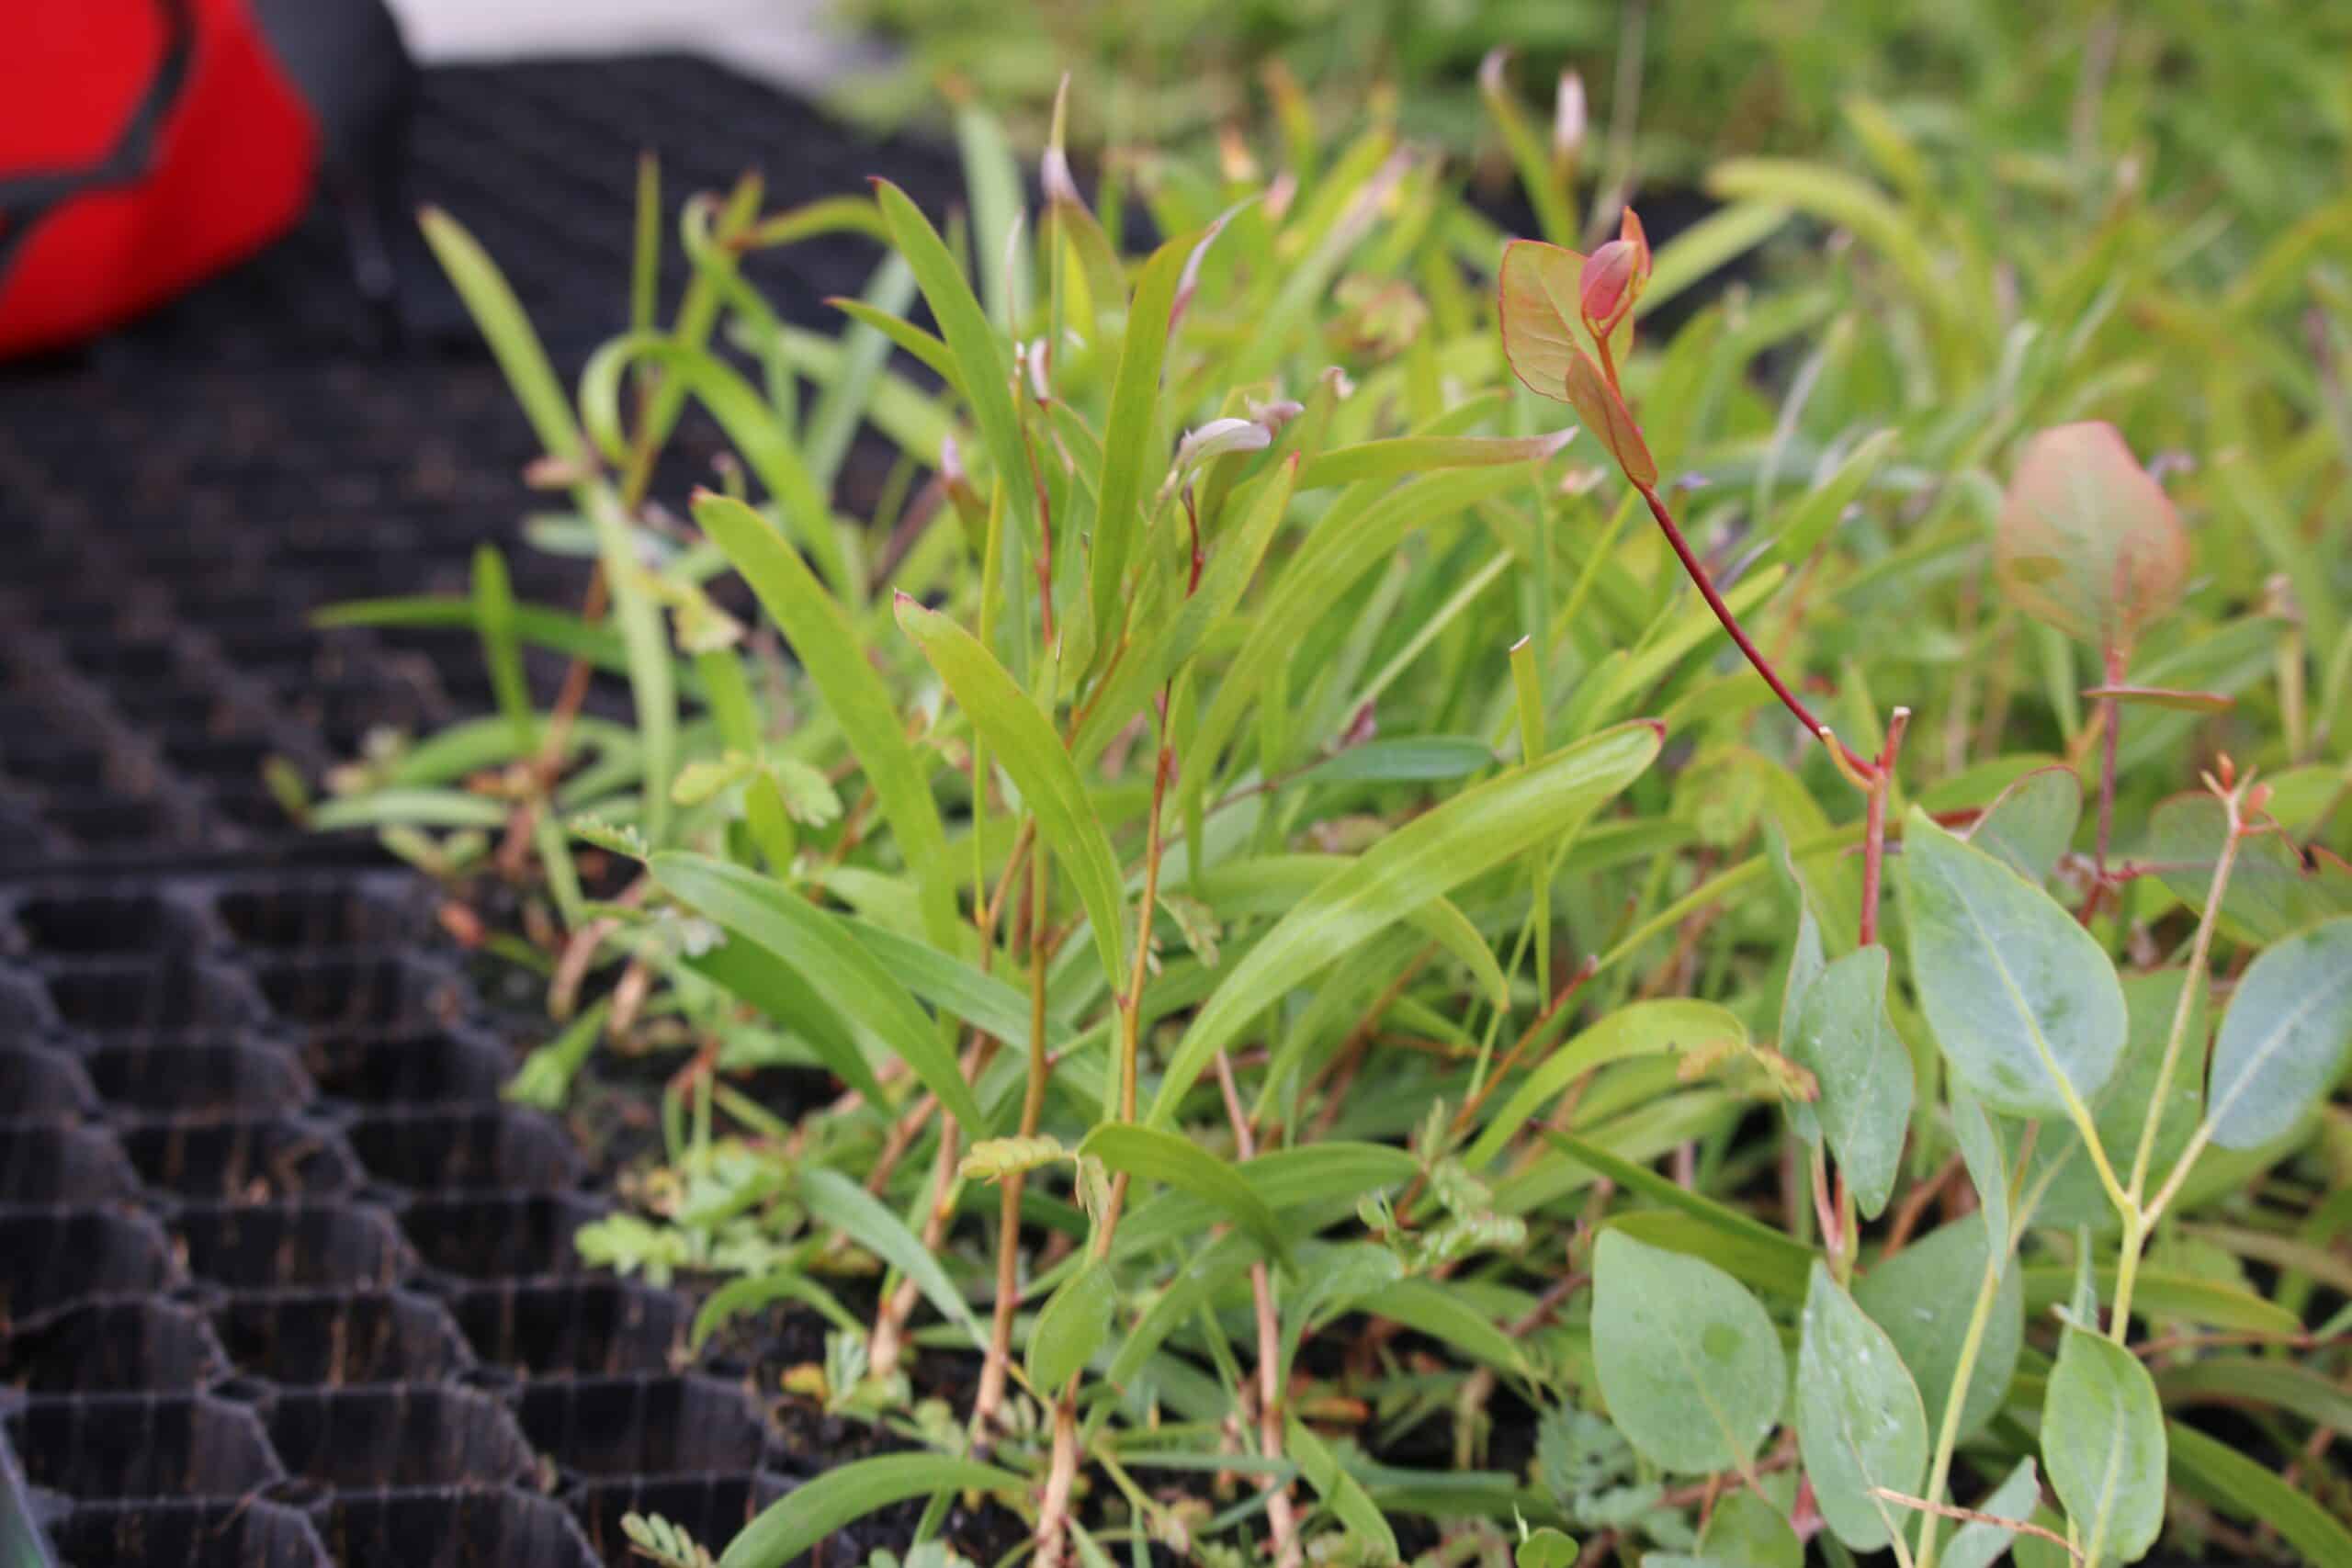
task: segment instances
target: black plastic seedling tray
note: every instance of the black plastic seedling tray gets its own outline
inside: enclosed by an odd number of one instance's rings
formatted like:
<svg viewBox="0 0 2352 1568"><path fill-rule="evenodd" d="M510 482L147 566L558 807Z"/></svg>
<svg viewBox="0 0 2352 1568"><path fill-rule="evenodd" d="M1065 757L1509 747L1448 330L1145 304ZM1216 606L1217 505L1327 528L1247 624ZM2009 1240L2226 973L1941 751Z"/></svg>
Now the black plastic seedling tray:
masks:
<svg viewBox="0 0 2352 1568"><path fill-rule="evenodd" d="M629 1562L622 1516L660 1512L713 1547L828 1460L827 1423L802 1410L779 1422L773 1354L730 1362L688 1357L689 1298L588 1269L572 1237L610 1203L564 1125L499 1100L518 1045L438 933L433 891L362 836L310 835L289 819L266 771L318 779L386 731L414 731L490 706L472 637L311 631L310 612L336 599L463 590L474 546L500 540L526 598L575 596L585 573L520 545L529 433L421 246L404 240L395 320L365 308L330 212L253 265L78 355L0 372L0 1561L6 1563L558 1568ZM622 318L636 153L662 152L668 202L764 166L776 206L837 192L886 171L940 209L956 185L953 159L928 148L867 144L792 101L707 63L664 58L428 73L410 192L455 211L499 258L560 365L572 368ZM792 319L822 321L825 295L858 291L879 253L850 237L752 263ZM821 1353L821 1336L779 1322L766 1342ZM840 1541L827 1562L862 1562L864 1539ZM545 699L560 666L536 664Z"/></svg>

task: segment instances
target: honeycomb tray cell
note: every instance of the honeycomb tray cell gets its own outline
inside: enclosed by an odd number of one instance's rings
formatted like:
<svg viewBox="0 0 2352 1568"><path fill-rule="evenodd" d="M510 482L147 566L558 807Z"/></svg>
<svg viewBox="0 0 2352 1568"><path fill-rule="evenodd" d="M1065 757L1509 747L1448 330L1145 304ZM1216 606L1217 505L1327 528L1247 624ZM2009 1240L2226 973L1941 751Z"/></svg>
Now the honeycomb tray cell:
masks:
<svg viewBox="0 0 2352 1568"><path fill-rule="evenodd" d="M54 1563L599 1563L628 1559L618 1519L633 1507L661 1512L716 1544L808 1471L736 1367L695 1361L687 1297L588 1269L573 1237L610 1209L561 1123L500 1098L515 1054L445 948L429 894L405 872L313 868L65 876L52 870L0 886L0 1491L19 1484Z"/></svg>
<svg viewBox="0 0 2352 1568"><path fill-rule="evenodd" d="M534 435L414 231L401 225L391 309L363 301L334 204L323 204L288 241L85 355L0 370L0 513L11 547L0 582L0 1556L58 1564L582 1565L629 1562L621 1515L660 1511L715 1547L822 1459L792 1454L743 1374L690 1354L691 1300L584 1267L572 1237L611 1208L563 1126L500 1100L517 1043L468 983L468 962L440 937L437 895L365 832L316 833L301 818L336 768L493 705L471 628L314 628L313 612L340 599L467 595L472 551L537 504L522 479ZM422 199L450 209L493 252L565 374L619 326L637 153L658 151L672 190L713 189L762 164L779 204L839 193L880 168L939 212L963 185L952 151L875 142L707 62L663 58L442 69L424 73L404 209ZM872 246L846 234L743 261L798 325L831 325L821 299L863 290ZM515 592L539 603L578 602L585 563L512 547ZM681 423L671 492L722 448L707 420ZM887 469L857 450L844 472L843 505L872 496ZM566 661L534 649L525 664L537 701L552 701ZM626 684L599 676L586 711L627 719ZM757 1086L797 1106L833 1091L816 1078ZM683 285L673 247L663 290Z"/></svg>

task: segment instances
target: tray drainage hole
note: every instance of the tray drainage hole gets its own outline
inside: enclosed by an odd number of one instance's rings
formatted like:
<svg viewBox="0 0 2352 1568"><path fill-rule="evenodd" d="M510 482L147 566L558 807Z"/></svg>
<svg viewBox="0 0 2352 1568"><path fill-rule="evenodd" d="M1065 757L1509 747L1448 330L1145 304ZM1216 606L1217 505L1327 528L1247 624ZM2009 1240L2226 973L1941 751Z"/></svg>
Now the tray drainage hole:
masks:
<svg viewBox="0 0 2352 1568"><path fill-rule="evenodd" d="M386 1212L341 1203L185 1209L174 1222L191 1273L207 1281L237 1288L389 1286L409 1269L411 1259Z"/></svg>
<svg viewBox="0 0 2352 1568"><path fill-rule="evenodd" d="M34 946L47 953L80 956L130 953L151 953L186 946L188 931L178 911L161 898L136 896L35 898L17 908L17 919Z"/></svg>
<svg viewBox="0 0 2352 1568"><path fill-rule="evenodd" d="M171 1260L162 1233L150 1222L116 1213L95 1210L51 1211L32 1213L0 1213L0 1319L20 1320L88 1296L153 1292L164 1287L172 1277Z"/></svg>
<svg viewBox="0 0 2352 1568"><path fill-rule="evenodd" d="M115 1301L72 1307L34 1328L0 1336L0 1384L15 1384L36 1393L193 1390L221 1371L225 1359L200 1315L184 1308L146 1301Z"/></svg>
<svg viewBox="0 0 2352 1568"><path fill-rule="evenodd" d="M411 1386L340 1392L282 1393L267 1413L268 1430L278 1455L294 1473L343 1490L485 1483L527 1479L536 1458L503 1406L488 1397L464 1391Z"/></svg>
<svg viewBox="0 0 2352 1568"><path fill-rule="evenodd" d="M401 939L414 922L402 919L397 908L355 889L309 887L268 890L245 889L223 895L215 905L222 922L240 943L283 952L351 946Z"/></svg>
<svg viewBox="0 0 2352 1568"><path fill-rule="evenodd" d="M359 1172L334 1134L293 1121L275 1120L256 1122L196 1122L175 1121L131 1127L121 1134L124 1146L147 1185L187 1198L241 1203L266 1203L301 1196L344 1192L356 1184Z"/></svg>
<svg viewBox="0 0 2352 1568"><path fill-rule="evenodd" d="M326 1561L323 1545L305 1513L257 1499L229 1498L198 1502L167 1501L137 1505L102 1504L79 1506L52 1529L53 1541L63 1561L74 1562L167 1562L187 1568L313 1568Z"/></svg>
<svg viewBox="0 0 2352 1568"><path fill-rule="evenodd" d="M232 1299L214 1311L211 1322L229 1358L240 1370L288 1385L322 1387L430 1381L451 1376L469 1367L469 1354L449 1316L431 1300L401 1292L320 1292Z"/></svg>
<svg viewBox="0 0 2352 1568"><path fill-rule="evenodd" d="M497 1564L499 1568L594 1568L595 1562L569 1513L556 1503L509 1489L341 1495L326 1508L321 1530L334 1559L345 1568L416 1568L422 1564Z"/></svg>
<svg viewBox="0 0 2352 1568"><path fill-rule="evenodd" d="M225 1043L201 1044L165 1043L104 1046L88 1056L88 1070L100 1096L113 1104L186 1115L214 1115L286 1111L300 1107L312 1097L312 1089L303 1072L283 1054L262 1047Z"/></svg>
<svg viewBox="0 0 2352 1568"><path fill-rule="evenodd" d="M282 1474L259 1422L249 1409L198 1395L86 1395L33 1400L6 1419L4 1428L32 1483L80 1498L233 1496L266 1484Z"/></svg>
<svg viewBox="0 0 2352 1568"><path fill-rule="evenodd" d="M534 1443L568 1470L587 1475L674 1474L749 1471L758 1466L763 1446L763 1430L739 1387L705 1378L670 1377L559 1380L526 1386L518 1409L522 1426Z"/></svg>
<svg viewBox="0 0 2352 1568"><path fill-rule="evenodd" d="M529 1374L614 1374L668 1371L684 1344L688 1325L684 1305L670 1295L605 1279L571 1283L518 1284L476 1288L459 1294L449 1308L482 1361Z"/></svg>

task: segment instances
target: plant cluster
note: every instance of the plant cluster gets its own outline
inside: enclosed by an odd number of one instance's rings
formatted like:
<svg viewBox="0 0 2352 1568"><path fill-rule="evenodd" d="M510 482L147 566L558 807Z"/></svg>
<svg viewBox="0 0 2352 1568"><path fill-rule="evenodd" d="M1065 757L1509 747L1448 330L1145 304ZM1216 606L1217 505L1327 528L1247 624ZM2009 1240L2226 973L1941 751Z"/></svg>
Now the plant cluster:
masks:
<svg viewBox="0 0 2352 1568"><path fill-rule="evenodd" d="M892 186L768 214L756 179L683 207L690 282L658 324L659 180L645 171L631 327L563 385L486 255L444 216L425 224L546 448L532 472L600 563L582 612L516 604L492 544L467 599L346 605L329 620L472 627L501 711L355 763L317 820L379 829L471 908L493 882L520 891L519 922L452 921L545 977L554 1032L514 1092L555 1106L605 1059L668 1052L657 1168L631 1174L640 1211L582 1234L592 1259L707 1285L696 1334L796 1312L828 1325L827 1351L761 1392L872 1430L876 1450L801 1485L725 1548L721 1568L787 1563L877 1509L923 1499L909 1548L944 1560L951 1510L991 1501L1047 1567L1166 1551L1204 1562L1747 1564L2135 1561L2159 1540L2352 1562L2342 1378L2352 1337L2352 1113L2333 1099L2352 1050L2352 539L2346 207L2267 236L2216 281L2194 221L2122 171L1987 186L1869 111L1877 172L1749 160L1716 171L1728 205L1656 253L1632 211L1582 255L1571 215L1590 179L1496 104L1549 241L1506 243L1386 117L1330 145L1302 108L1274 170L1153 159L1085 200L1052 133L1035 212L994 122L966 117L969 210L944 229ZM872 234L885 255L838 339L793 328L742 277L745 253L840 229ZM1838 233L1785 280L1715 299L1662 343L1643 320L1801 213ZM687 498L654 494L660 455L691 403L738 455ZM874 515L840 515L835 484L862 429L898 454ZM831 1075L823 1105L789 1114L742 1089L741 1070L780 1063ZM597 671L628 682L633 726L579 712ZM546 708L523 675L526 643L575 661ZM1138 260L1114 245L1131 199L1169 240ZM967 1383L918 1386L920 1353L950 1353ZM649 1524L642 1546L680 1562L700 1549Z"/></svg>

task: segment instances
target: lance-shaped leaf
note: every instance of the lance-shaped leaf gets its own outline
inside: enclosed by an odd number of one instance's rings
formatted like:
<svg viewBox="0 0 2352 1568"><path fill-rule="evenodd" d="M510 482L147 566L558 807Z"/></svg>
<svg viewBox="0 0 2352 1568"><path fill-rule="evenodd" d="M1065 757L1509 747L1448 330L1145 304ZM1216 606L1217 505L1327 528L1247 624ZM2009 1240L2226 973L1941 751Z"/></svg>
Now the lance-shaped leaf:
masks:
<svg viewBox="0 0 2352 1568"><path fill-rule="evenodd" d="M2041 620L2102 647L2128 648L2142 627L2174 606L2182 592L2188 562L2188 536L2163 489L2136 460L2113 425L2087 421L2047 430L2029 442L2003 503L1996 535L1996 565L2004 592L2018 607Z"/></svg>
<svg viewBox="0 0 2352 1568"><path fill-rule="evenodd" d="M1026 806L1036 815L1040 835L1069 872L1087 913L1100 957L1114 992L1124 986L1125 898L1118 866L1102 825L1088 802L1075 766L1047 717L980 643L952 620L901 593L895 602L898 623L917 642L971 720L996 761L1012 776Z"/></svg>
<svg viewBox="0 0 2352 1568"><path fill-rule="evenodd" d="M921 880L926 933L935 946L949 948L957 924L954 883L939 812L912 745L900 726L890 690L865 656L862 641L848 615L777 530L748 505L715 492L699 491L694 501L695 519L744 579L781 630L868 778L904 857Z"/></svg>
<svg viewBox="0 0 2352 1568"><path fill-rule="evenodd" d="M2241 979L2219 1031L2213 1055L2208 1102L2213 1142L2224 1149L2252 1149L2288 1132L2308 1109L2332 1091L2352 1059L2352 918L2335 919L2292 936L2263 952Z"/></svg>
<svg viewBox="0 0 2352 1568"><path fill-rule="evenodd" d="M1815 1260L1804 1314L1800 1345L1796 1421L1802 1456L1824 1519L1841 1540L1857 1551L1874 1551L1885 1546L1899 1529L1894 1506L1873 1495L1876 1487L1916 1495L1928 1459L1928 1433L1924 1406L1909 1372L1893 1342Z"/></svg>
<svg viewBox="0 0 2352 1568"><path fill-rule="evenodd" d="M1021 1495L1029 1483L1017 1474L971 1461L928 1453L885 1454L845 1463L799 1485L761 1513L735 1537L720 1559L721 1568L782 1568L843 1526L904 1499L973 1488Z"/></svg>
<svg viewBox="0 0 2352 1568"><path fill-rule="evenodd" d="M1708 1473L1747 1463L1779 1419L1787 1387L1786 1357L1770 1318L1756 1299L1732 1276L1703 1261L1643 1244L1614 1229L1602 1232L1595 1250L1592 1331L1594 1357L1610 1416L1634 1448L1652 1462L1677 1473Z"/></svg>
<svg viewBox="0 0 2352 1568"><path fill-rule="evenodd" d="M2086 1540L2086 1555L2092 1562L2134 1562L2153 1545L2163 1525L2165 1500L2166 1430L2156 1388L2143 1363L2128 1350L2095 1332L2067 1327L2045 1393L2041 1438L2044 1464L2076 1532Z"/></svg>
<svg viewBox="0 0 2352 1568"><path fill-rule="evenodd" d="M1874 945L1849 953L1829 964L1805 991L1794 1036L1782 1042L1783 1052L1815 1075L1821 1089L1815 1113L1863 1215L1874 1219L1884 1208L1899 1165L1915 1089L1911 1055L1894 1028L1886 1006L1889 958L1885 948Z"/></svg>
<svg viewBox="0 0 2352 1568"><path fill-rule="evenodd" d="M1090 1261L1062 1284L1041 1308L1028 1338L1023 1365L1034 1386L1049 1396L1073 1375L1083 1369L1106 1341L1117 1299L1110 1267L1098 1259Z"/></svg>
<svg viewBox="0 0 2352 1568"><path fill-rule="evenodd" d="M962 1074L952 1047L942 1040L937 1024L897 979L859 943L842 918L818 908L802 895L747 868L701 855L676 852L655 855L650 867L656 883L673 897L738 936L784 961L834 1014L907 1063L968 1133L984 1134L989 1123Z"/></svg>
<svg viewBox="0 0 2352 1568"><path fill-rule="evenodd" d="M2127 1034L2126 1005L2115 971L2099 944L2064 908L1998 859L1955 838L1914 806L1905 830L1902 882L1914 979L1922 1008L1956 1077L1990 1108L2018 1116L2064 1118L2072 1101L2086 1101L2104 1086L2120 1057Z"/></svg>
<svg viewBox="0 0 2352 1568"><path fill-rule="evenodd" d="M1194 241L1188 236L1168 242L1146 263L1127 313L1127 325L1114 379L1098 480L1099 507L1090 561L1091 593L1096 624L1104 629L1106 646L1119 619L1117 602L1127 564L1143 532L1142 503L1146 464L1156 455L1150 450L1170 321L1179 282Z"/></svg>
<svg viewBox="0 0 2352 1568"><path fill-rule="evenodd" d="M1516 769L1464 792L1385 837L1307 895L1236 965L1192 1021L1170 1061L1148 1120L1163 1126L1171 1122L1183 1096L1216 1056L1279 998L1357 946L1464 882L1573 829L1648 766L1661 745L1660 730L1638 721L1600 732L1532 766Z"/></svg>
<svg viewBox="0 0 2352 1568"><path fill-rule="evenodd" d="M1243 1173L1176 1134L1131 1123L1111 1122L1098 1126L1080 1146L1080 1156L1100 1158L1110 1168L1148 1180L1161 1182L1206 1201L1253 1237L1271 1258L1288 1263L1288 1244L1271 1206Z"/></svg>

